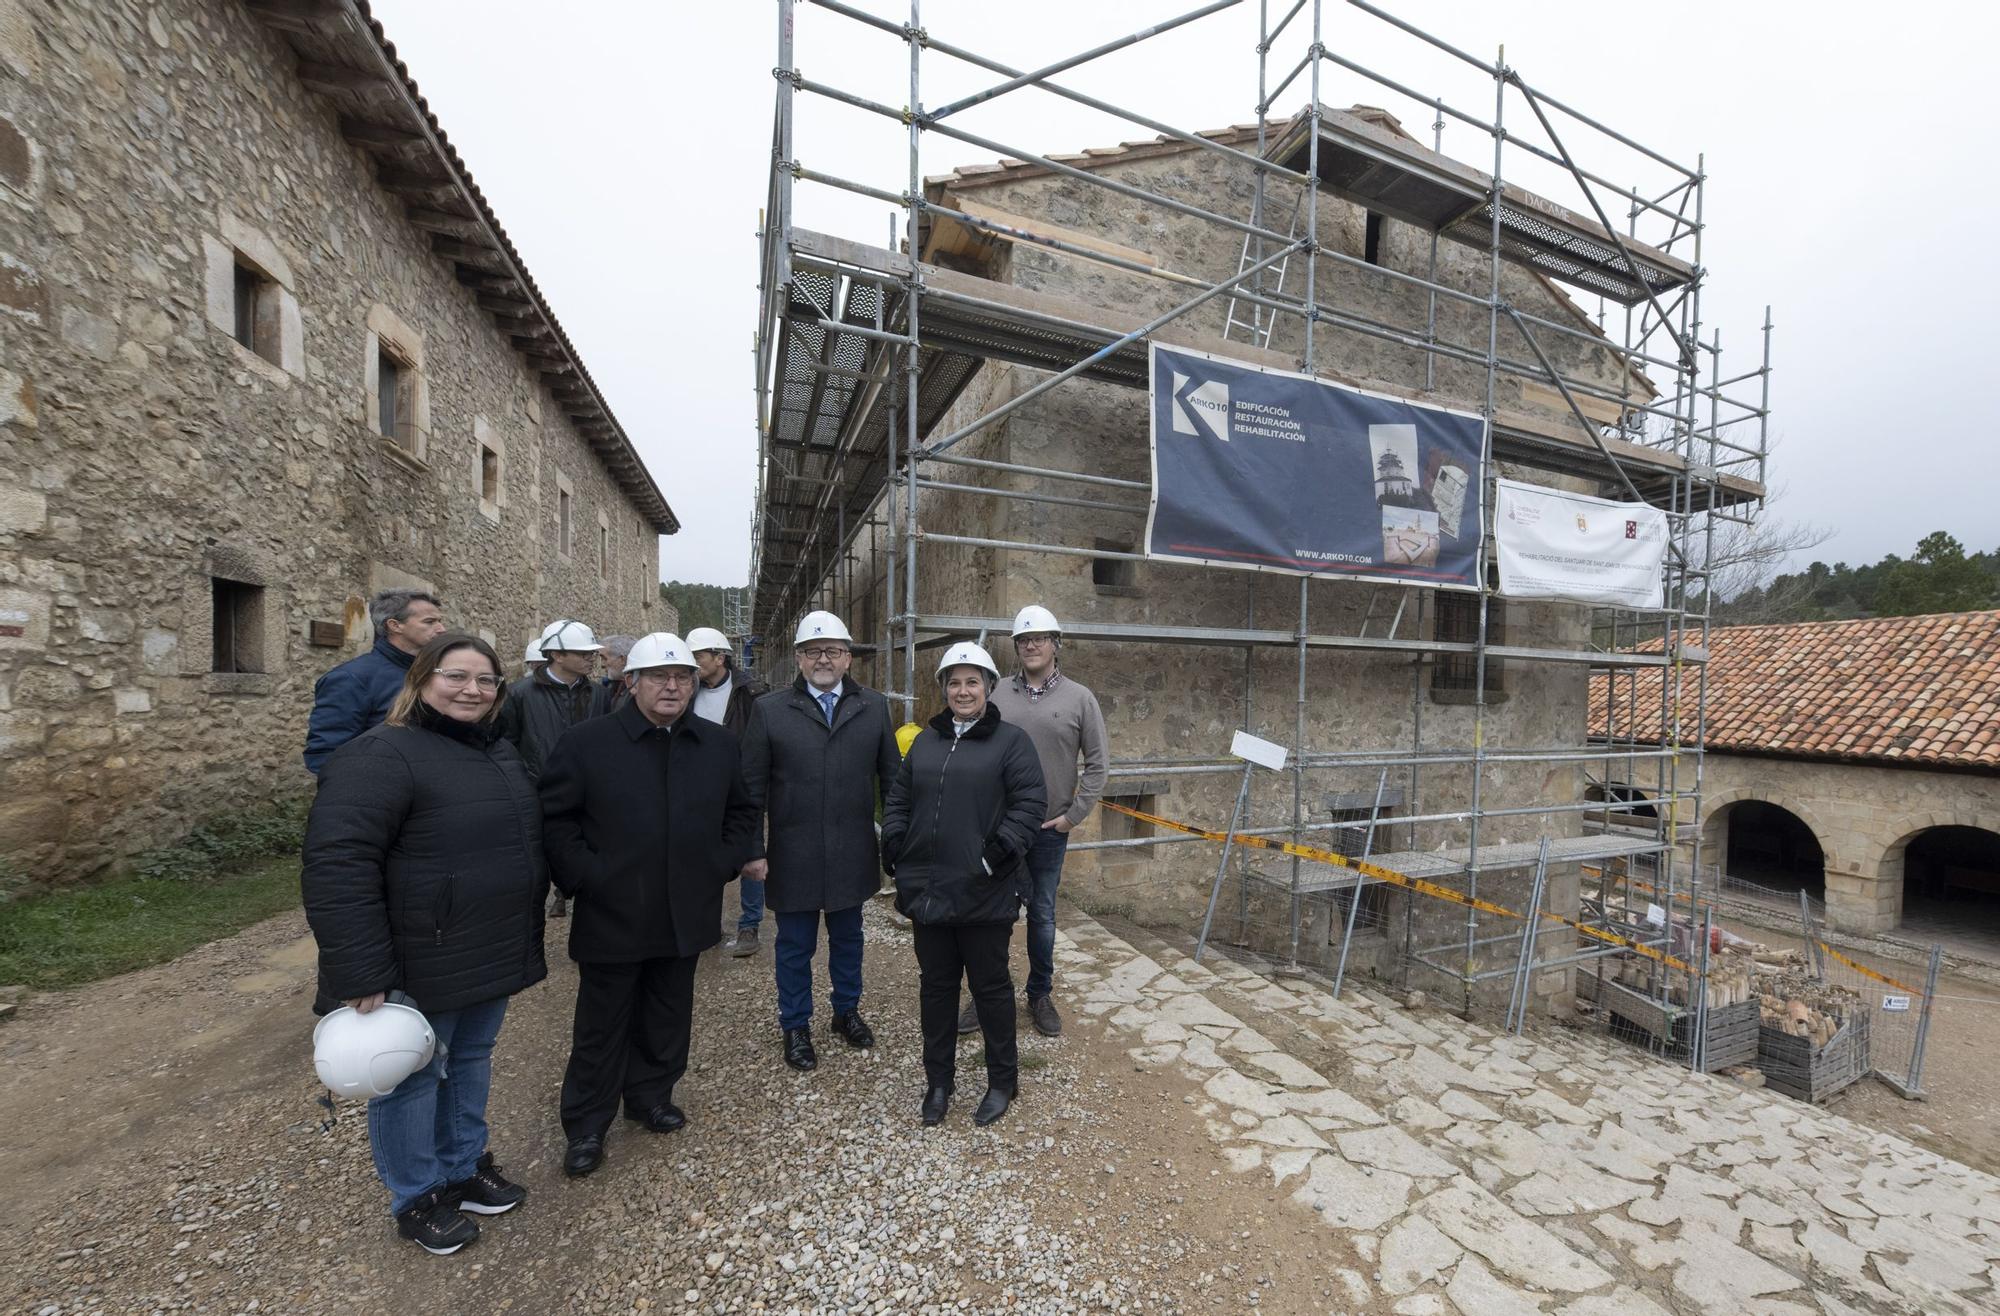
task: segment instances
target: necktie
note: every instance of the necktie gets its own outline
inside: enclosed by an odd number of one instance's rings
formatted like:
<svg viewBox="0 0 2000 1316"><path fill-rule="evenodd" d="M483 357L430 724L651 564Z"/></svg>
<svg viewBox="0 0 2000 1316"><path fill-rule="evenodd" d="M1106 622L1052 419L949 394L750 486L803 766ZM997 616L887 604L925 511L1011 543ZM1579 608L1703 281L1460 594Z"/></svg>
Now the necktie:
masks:
<svg viewBox="0 0 2000 1316"><path fill-rule="evenodd" d="M829 728L833 725L834 711L838 696L832 692L822 692L817 697L822 707L825 719Z"/></svg>

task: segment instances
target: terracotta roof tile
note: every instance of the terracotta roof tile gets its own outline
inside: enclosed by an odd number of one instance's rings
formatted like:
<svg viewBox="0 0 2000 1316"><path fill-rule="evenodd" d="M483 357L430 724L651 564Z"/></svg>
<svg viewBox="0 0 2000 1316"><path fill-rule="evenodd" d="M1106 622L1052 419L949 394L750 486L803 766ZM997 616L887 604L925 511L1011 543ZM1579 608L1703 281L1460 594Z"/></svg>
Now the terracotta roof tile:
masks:
<svg viewBox="0 0 2000 1316"><path fill-rule="evenodd" d="M2000 770L2000 610L1982 612L1716 629L1708 641L1705 745L1711 750ZM1661 672L1655 668L1637 674L1636 727L1630 676L1618 674L1613 708L1607 708L1607 679L1594 676L1591 686L1591 735L1661 740ZM1685 741L1696 735L1692 699L1679 713L1678 736Z"/></svg>

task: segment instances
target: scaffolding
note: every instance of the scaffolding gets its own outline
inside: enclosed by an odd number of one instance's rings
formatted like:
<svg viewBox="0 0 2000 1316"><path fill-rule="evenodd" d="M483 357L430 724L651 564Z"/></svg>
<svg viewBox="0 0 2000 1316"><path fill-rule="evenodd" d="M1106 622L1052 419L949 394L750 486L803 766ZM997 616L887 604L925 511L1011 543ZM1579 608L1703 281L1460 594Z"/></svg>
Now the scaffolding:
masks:
<svg viewBox="0 0 2000 1316"><path fill-rule="evenodd" d="M1485 61L1364 0L1258 0L1255 119L1230 133L1188 130L1082 92L1058 79L1078 67L1250 2L1219 0L1029 71L977 53L925 28L919 0L894 20L837 0L780 0L771 173L760 233L760 318L754 347L759 453L750 621L772 634L811 606L845 611L879 588L880 621L859 640L891 699L916 714L920 650L1007 629L1007 619L921 611L919 562L926 544L1116 561L1145 559L1099 546L958 533L923 521L926 497L1010 499L1110 515L1132 513L1150 484L1101 472L980 459L952 451L972 435L1075 380L1147 389L1147 343L1157 340L1327 377L1315 338L1330 328L1423 353L1419 399L1437 394L1441 366L1482 372L1483 396L1459 398L1487 419L1479 498L1490 528L1497 462L1594 482L1612 496L1663 508L1671 531L1662 609L1588 609L1588 642L1575 646L1495 643L1490 541L1479 544L1477 616L1466 635L1425 635L1426 590L1381 585L1354 632L1312 630L1313 575L1296 576L1297 625L1257 627L1253 576L1246 625L1067 623L1068 640L1236 648L1244 654L1243 724L1250 730L1254 653L1296 654L1295 712L1281 823L1242 831L1327 844L1477 895L1499 873L1534 874L1530 897L1540 907L1551 865L1590 865L1599 877L1579 906L1586 922L1655 948L1671 941L1644 913L1688 897L1681 872L1698 873L1705 634L1719 522L1751 523L1765 490L1771 323L1764 315L1760 360L1732 375L1702 313L1705 167L1680 163L1531 85L1504 57ZM941 138L1199 222L1241 254L1233 277L1197 280L1114 244L929 198L921 165L926 141ZM1033 90L1158 133L1157 142L1222 158L1255 178L1249 214L1229 214L964 128L962 110ZM1622 953L1472 910L1448 939L1419 946L1411 900L1402 919L1402 976L1461 990L1504 978L1517 1007L1539 973ZM1337 750L1307 744L1308 657L1331 650L1406 656L1413 665L1409 743ZM978 238L1033 245L1174 285L1179 302L1154 316L1022 288L925 258L951 226ZM1488 670L1497 662L1582 668L1606 691L1606 735L1527 749L1487 744ZM1256 889L1286 903L1294 964L1306 905L1323 901L1340 927L1336 991L1360 923L1394 936L1351 870L1297 859L1267 868L1238 851L1238 936ZM812 169L794 151L794 116L834 103L878 118L906 151L905 175L881 186ZM794 20L810 6L907 48L907 83L872 96L805 75ZM1348 58L1330 39L1334 16L1491 85L1490 107L1464 108ZM1391 269L1319 241L1328 196L1428 232L1425 272ZM842 191L892 208L889 245L813 232L794 222L800 188ZM1481 790L1488 773L1521 763L1582 765L1588 797L1497 809ZM1442 661L1467 673L1474 728L1468 745L1424 742L1422 670ZM1358 267L1414 291L1426 312L1414 323L1392 323L1328 295L1327 284ZM1503 296L1503 269L1527 268L1597 304L1594 327L1534 314ZM1334 80L1430 117L1431 145L1322 100ZM1216 757L1114 758L1113 780L1233 776L1241 765ZM1043 371L1033 385L967 417L960 400L989 361ZM933 108L923 100L923 70L940 57L994 76L985 90ZM1565 338L1614 352L1621 385L1563 372L1545 346ZM1466 772L1469 790L1425 810L1419 782L1432 766ZM1566 207L1508 179L1523 160L1574 190ZM1659 736L1637 738L1640 673L1656 669ZM1440 271L1441 243L1477 254L1484 274L1467 286ZM1448 124L1483 140L1482 170L1442 152ZM1559 421L1502 403L1503 380L1540 390ZM1440 325L1440 307L1473 308L1484 333L1454 342ZM1544 819L1539 842L1494 843L1494 820ZM1358 773L1374 787L1307 798L1314 775ZM1192 838L1163 834L1076 842L1074 850L1172 845ZM1421 849L1419 826L1452 827L1463 843ZM1271 350L1280 323L1303 333L1297 358ZM1595 156L1615 153L1641 180L1614 182ZM1303 91L1304 109L1276 120L1272 108ZM1663 1006L1677 995L1661 974L1649 992ZM856 562L880 560L883 572L857 581ZM974 482L980 477L1016 476L1020 488ZM1502 351L1510 332L1528 352Z"/></svg>

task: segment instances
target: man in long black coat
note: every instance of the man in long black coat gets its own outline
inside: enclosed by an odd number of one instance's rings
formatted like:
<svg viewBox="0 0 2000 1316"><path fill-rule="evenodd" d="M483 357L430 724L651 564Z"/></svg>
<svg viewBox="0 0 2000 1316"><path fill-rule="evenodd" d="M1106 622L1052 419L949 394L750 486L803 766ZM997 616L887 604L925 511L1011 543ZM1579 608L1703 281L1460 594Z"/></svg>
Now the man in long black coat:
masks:
<svg viewBox="0 0 2000 1316"><path fill-rule="evenodd" d="M696 968L700 953L718 942L723 888L749 858L759 812L743 787L737 742L723 729L691 715L696 663L678 636L654 633L634 643L627 665L634 696L609 715L582 722L558 740L539 781L546 851L553 881L576 901L568 949L580 972L571 1051L562 1090L566 1174L587 1175L602 1162L604 1137L622 1097L626 1116L655 1132L674 1132L686 1119L672 1099L674 1086L686 1071Z"/></svg>
<svg viewBox="0 0 2000 1316"><path fill-rule="evenodd" d="M817 1067L811 1036L812 967L821 919L826 923L833 1031L852 1047L872 1047L875 1038L858 1011L862 988L862 906L880 888L876 819L877 787L886 792L902 762L886 697L847 678L852 652L847 629L832 613L812 612L802 620L794 640L800 675L792 685L757 699L742 739L744 779L752 799L766 813L768 840L742 876L766 881L766 901L776 918L775 974L786 1064L803 1072Z"/></svg>

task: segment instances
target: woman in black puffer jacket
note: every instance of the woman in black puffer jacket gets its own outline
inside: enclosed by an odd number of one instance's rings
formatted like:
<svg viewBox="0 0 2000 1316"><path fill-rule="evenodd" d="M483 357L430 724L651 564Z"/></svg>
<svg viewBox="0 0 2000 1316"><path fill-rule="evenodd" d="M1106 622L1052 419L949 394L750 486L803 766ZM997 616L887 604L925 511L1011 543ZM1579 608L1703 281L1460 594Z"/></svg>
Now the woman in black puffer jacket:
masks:
<svg viewBox="0 0 2000 1316"><path fill-rule="evenodd" d="M548 885L537 794L514 747L499 736L496 714L505 693L498 656L477 637L446 633L417 654L387 721L342 746L326 761L308 824L302 881L305 910L319 948L320 1013L345 1004L367 1014L395 991L424 1013L439 1043L431 1063L368 1105L371 1148L402 1235L437 1253L455 1252L479 1232L462 1213L499 1214L520 1204L527 1194L504 1178L487 1151L485 1118L492 1050L510 996L544 979L543 904Z"/></svg>
<svg viewBox="0 0 2000 1316"><path fill-rule="evenodd" d="M989 655L977 644L961 643L948 650L937 672L948 704L913 741L883 805L884 866L895 879L897 908L912 921L920 974L920 1006L927 1088L920 1115L927 1127L943 1122L954 1086L960 980L969 983L985 1044L989 1088L974 1114L975 1124L989 1125L1005 1114L1018 1088L1015 1010L1007 952L1013 925L1031 891L1024 858L1045 817L1046 792L1038 754L1024 729L1004 722L988 698L999 674Z"/></svg>

